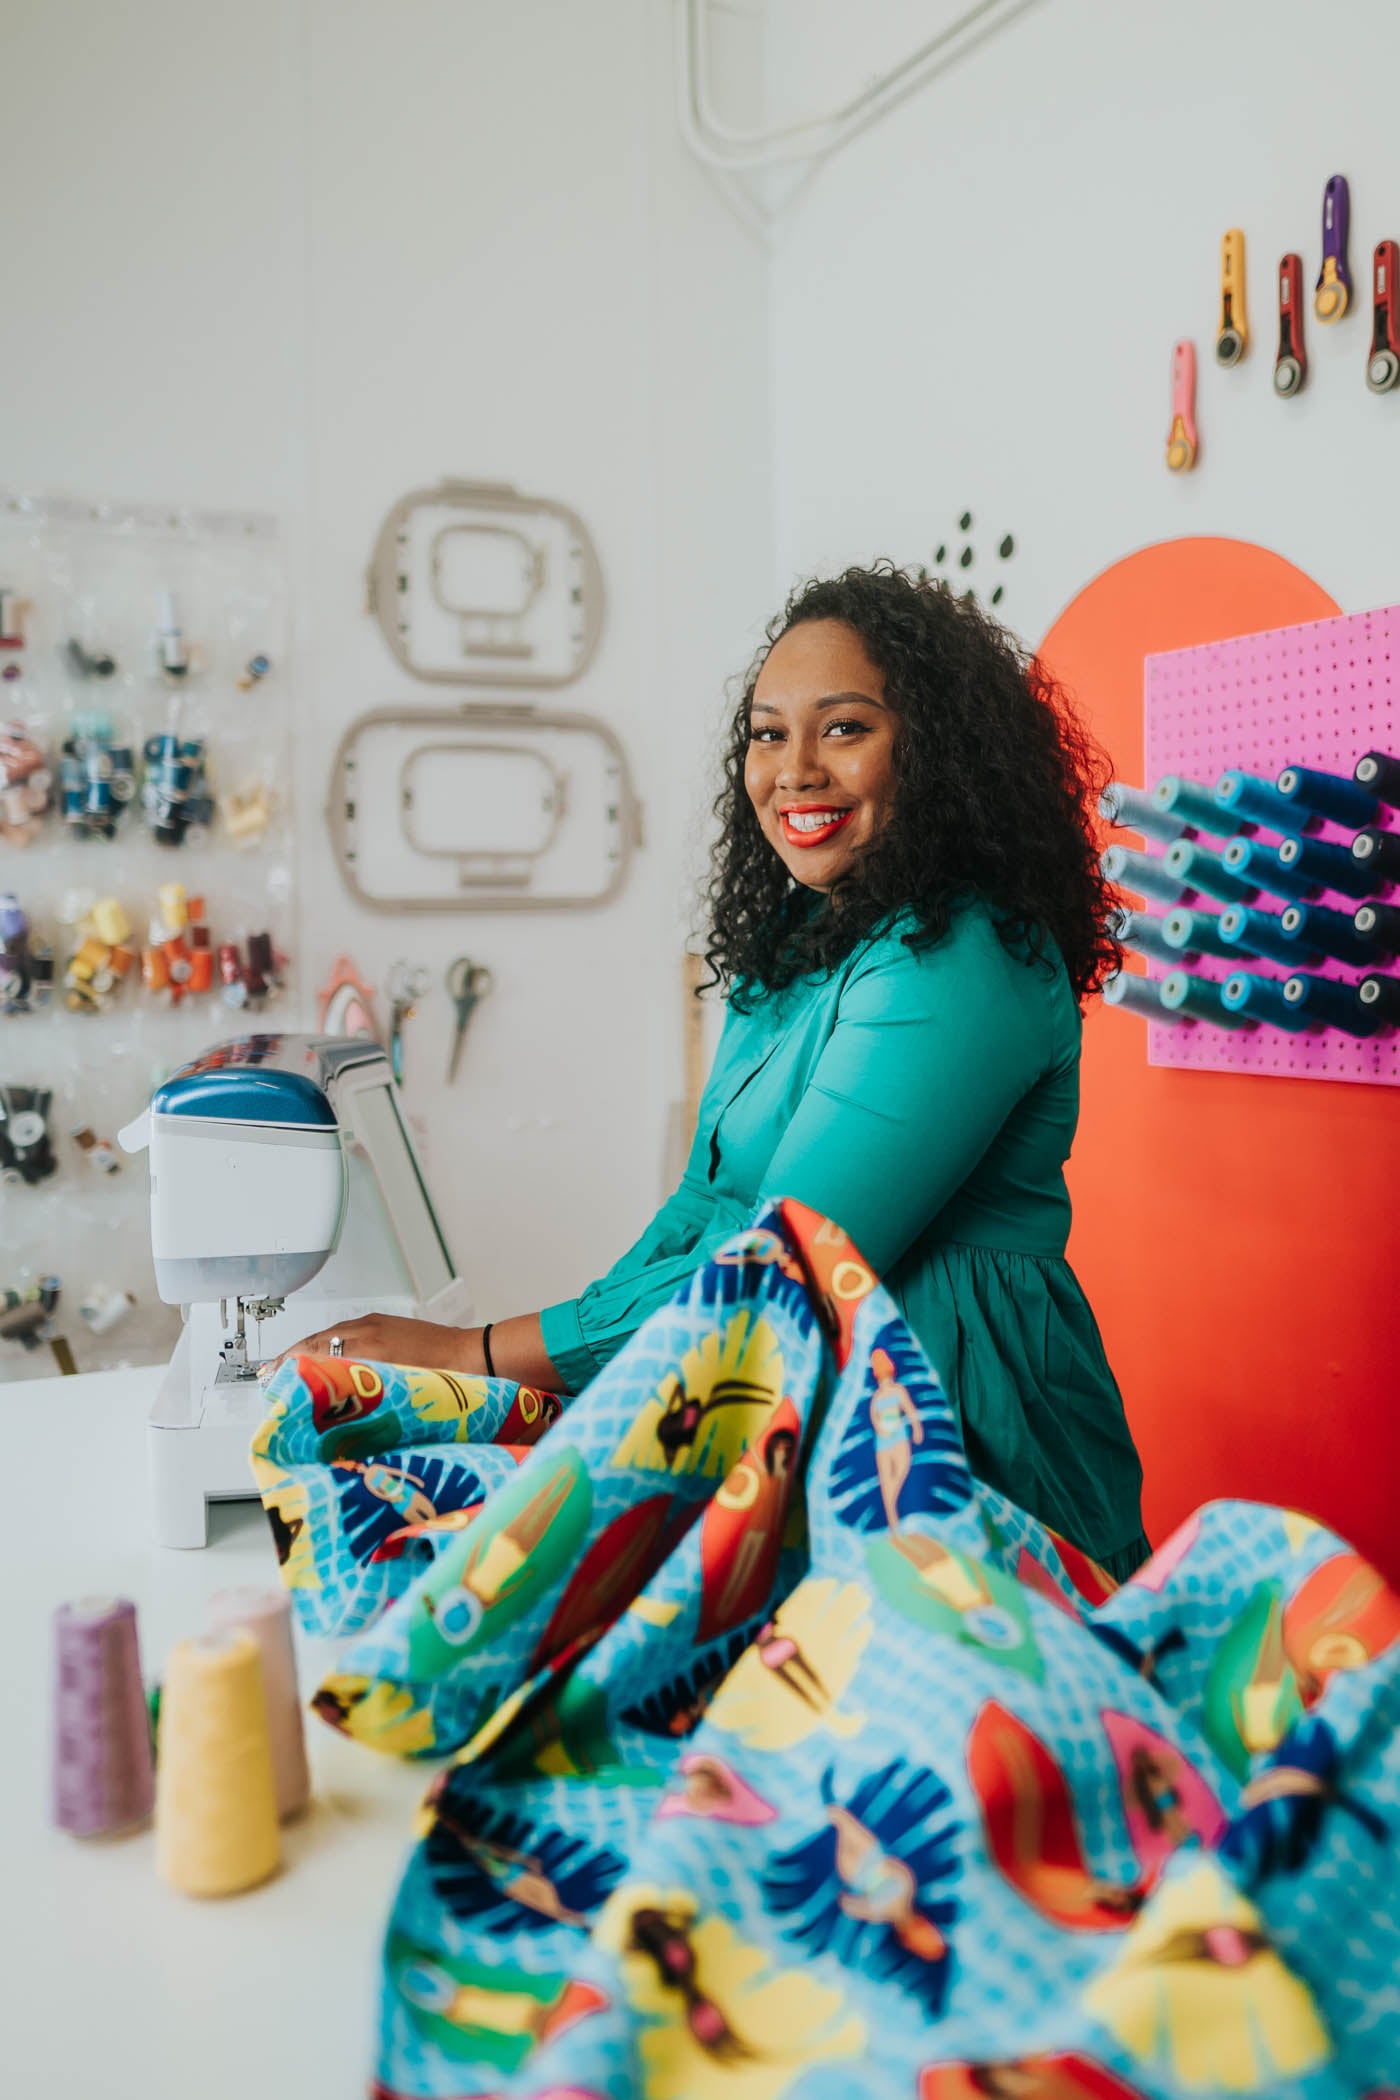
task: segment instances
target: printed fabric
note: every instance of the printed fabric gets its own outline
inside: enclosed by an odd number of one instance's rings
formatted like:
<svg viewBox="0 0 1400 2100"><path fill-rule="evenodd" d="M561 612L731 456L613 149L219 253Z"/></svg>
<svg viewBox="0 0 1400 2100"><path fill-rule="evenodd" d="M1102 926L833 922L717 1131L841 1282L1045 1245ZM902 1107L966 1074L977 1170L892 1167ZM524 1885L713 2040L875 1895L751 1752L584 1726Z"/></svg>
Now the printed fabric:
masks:
<svg viewBox="0 0 1400 2100"><path fill-rule="evenodd" d="M841 1230L794 1202L776 1202L707 1261L568 1407L527 1387L390 1366L297 1359L275 1376L253 1458L285 1580L304 1628L356 1636L311 1701L323 1719L374 1749L440 1761L386 1931L375 2100L839 2100L1135 2100L1267 2093L1275 2100L1383 2100L1400 2079L1400 1600L1346 1544L1306 1517L1238 1501L1208 1504L1123 1585L969 1472L946 1395L891 1299Z"/></svg>

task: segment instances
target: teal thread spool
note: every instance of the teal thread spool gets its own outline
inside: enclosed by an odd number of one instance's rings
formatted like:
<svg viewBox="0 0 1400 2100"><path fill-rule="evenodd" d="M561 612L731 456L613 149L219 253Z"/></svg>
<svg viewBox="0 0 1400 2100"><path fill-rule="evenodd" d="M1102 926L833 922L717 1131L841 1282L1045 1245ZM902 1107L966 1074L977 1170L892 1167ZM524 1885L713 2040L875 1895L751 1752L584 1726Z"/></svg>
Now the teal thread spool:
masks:
<svg viewBox="0 0 1400 2100"><path fill-rule="evenodd" d="M1251 973L1240 971L1227 978L1221 990L1221 1002L1226 1011L1294 1033L1303 1033L1312 1025L1305 1014L1287 1002L1282 981L1257 977Z"/></svg>
<svg viewBox="0 0 1400 2100"><path fill-rule="evenodd" d="M1232 905L1221 914L1219 931L1233 953L1252 953L1295 969L1302 964L1309 967L1321 957L1310 950L1305 957L1300 951L1299 943L1285 932L1281 918L1272 912Z"/></svg>
<svg viewBox="0 0 1400 2100"><path fill-rule="evenodd" d="M1160 1000L1158 982L1139 975L1121 971L1106 979L1101 994L1106 1006L1126 1011L1155 1022L1170 1022L1174 1017L1163 1010Z"/></svg>
<svg viewBox="0 0 1400 2100"><path fill-rule="evenodd" d="M1303 947L1340 962L1364 965L1373 959L1374 951L1355 925L1354 918L1318 904L1294 904L1285 909L1280 922L1286 936L1301 943Z"/></svg>
<svg viewBox="0 0 1400 2100"><path fill-rule="evenodd" d="M1231 770L1221 774L1212 795L1219 808L1237 824L1241 822L1259 825L1281 834L1297 830L1299 813L1295 802L1282 795L1271 782L1242 771Z"/></svg>
<svg viewBox="0 0 1400 2100"><path fill-rule="evenodd" d="M1284 839L1279 848L1280 864L1297 870L1317 887L1330 889L1359 900L1367 897L1375 886L1375 876L1354 858L1349 848L1312 838L1295 837Z"/></svg>
<svg viewBox="0 0 1400 2100"><path fill-rule="evenodd" d="M1177 966L1183 961L1183 952L1170 944L1165 937L1163 920L1144 912L1122 910L1115 914L1112 929L1119 942L1138 953Z"/></svg>
<svg viewBox="0 0 1400 2100"><path fill-rule="evenodd" d="M1371 827L1358 831L1351 843L1352 858L1372 877L1373 883L1394 883L1400 880L1400 834Z"/></svg>
<svg viewBox="0 0 1400 2100"><path fill-rule="evenodd" d="M1249 881L1229 868L1220 855L1197 841L1182 839L1173 843L1164 856L1164 865L1190 889L1224 903L1250 903L1257 897L1257 890Z"/></svg>
<svg viewBox="0 0 1400 2100"><path fill-rule="evenodd" d="M1376 796L1353 779L1313 769L1291 766L1279 773L1277 784L1279 794L1294 807L1354 830L1374 824L1379 813Z"/></svg>
<svg viewBox="0 0 1400 2100"><path fill-rule="evenodd" d="M1368 1012L1358 1000L1355 990L1343 981L1300 973L1290 977L1284 985L1284 996L1288 1003L1308 1019L1358 1037L1368 1037L1378 1032L1382 1024L1379 1015Z"/></svg>
<svg viewBox="0 0 1400 2100"><path fill-rule="evenodd" d="M1101 794L1097 805L1099 815L1107 821L1168 844L1180 837L1186 828L1185 821L1157 809L1146 791L1114 781Z"/></svg>
<svg viewBox="0 0 1400 2100"><path fill-rule="evenodd" d="M1238 951L1222 935L1218 915L1181 907L1168 914L1163 923L1163 937L1170 951L1173 962L1179 967L1186 954L1209 954L1222 957L1234 957Z"/></svg>
<svg viewBox="0 0 1400 2100"><path fill-rule="evenodd" d="M1382 1026L1388 1028L1400 1025L1400 981L1391 976L1369 975L1362 979L1357 988L1358 1002L1363 1012L1376 1014Z"/></svg>
<svg viewBox="0 0 1400 2100"><path fill-rule="evenodd" d="M1162 1006L1168 1013L1181 1015L1216 1026L1234 1029L1249 1025L1242 1016L1228 1013L1222 1004L1219 985L1206 979L1197 977L1184 970L1175 970L1162 980L1159 988Z"/></svg>
<svg viewBox="0 0 1400 2100"><path fill-rule="evenodd" d="M1160 778L1152 790L1151 799L1154 808L1161 814L1175 817L1192 829L1216 836L1226 836L1234 827L1216 803L1210 791L1200 784L1175 775L1167 775Z"/></svg>
<svg viewBox="0 0 1400 2100"><path fill-rule="evenodd" d="M1147 898L1170 903L1177 903L1182 896L1183 884L1167 871L1162 860L1121 846L1109 846L1100 856L1101 869L1107 880Z"/></svg>
<svg viewBox="0 0 1400 2100"><path fill-rule="evenodd" d="M1400 907L1371 902L1360 906L1355 913L1353 923L1356 931L1366 945L1368 961L1400 953Z"/></svg>
<svg viewBox="0 0 1400 2100"><path fill-rule="evenodd" d="M1400 809L1400 760L1385 753L1373 751L1364 755L1357 763L1353 776L1356 783L1393 808Z"/></svg>
<svg viewBox="0 0 1400 2100"><path fill-rule="evenodd" d="M1227 843L1222 857L1225 867L1234 875L1273 895L1294 900L1308 897L1316 887L1302 872L1280 860L1279 849L1256 839L1235 838Z"/></svg>

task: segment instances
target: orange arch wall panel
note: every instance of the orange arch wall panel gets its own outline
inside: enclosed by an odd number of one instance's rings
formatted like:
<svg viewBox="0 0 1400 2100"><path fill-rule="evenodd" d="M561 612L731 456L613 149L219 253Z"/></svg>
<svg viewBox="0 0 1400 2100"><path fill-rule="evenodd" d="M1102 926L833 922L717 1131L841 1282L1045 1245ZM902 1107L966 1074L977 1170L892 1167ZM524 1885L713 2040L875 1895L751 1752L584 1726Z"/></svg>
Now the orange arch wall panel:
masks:
<svg viewBox="0 0 1400 2100"><path fill-rule="evenodd" d="M1275 1501L1307 1511L1345 1534L1393 1579L1400 1577L1400 1290L1392 1209L1400 1183L1400 1103L1387 1087L1148 1066L1141 1023L1094 1006L1086 1020L1081 1128L1068 1175L1076 1213L1070 1255L1096 1311L1144 1461L1147 1530L1158 1540L1197 1503L1223 1494ZM1244 542L1202 537L1150 546L1114 565L1073 599L1040 646L1047 667L1070 689L1123 780L1142 780L1144 657L1334 615L1341 610L1322 588L1278 555Z"/></svg>

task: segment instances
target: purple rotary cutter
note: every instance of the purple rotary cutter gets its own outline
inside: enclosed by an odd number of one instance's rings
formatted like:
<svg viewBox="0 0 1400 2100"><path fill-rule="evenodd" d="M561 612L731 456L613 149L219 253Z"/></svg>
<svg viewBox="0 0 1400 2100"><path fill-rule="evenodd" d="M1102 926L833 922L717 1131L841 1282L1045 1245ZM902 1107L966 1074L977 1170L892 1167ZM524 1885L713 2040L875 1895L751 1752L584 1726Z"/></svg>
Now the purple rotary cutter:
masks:
<svg viewBox="0 0 1400 2100"><path fill-rule="evenodd" d="M1345 176L1335 175L1329 179L1324 192L1322 231L1323 260L1314 295L1314 309L1317 320L1325 324L1334 323L1344 315L1351 301L1352 287L1346 256L1349 221L1349 186Z"/></svg>

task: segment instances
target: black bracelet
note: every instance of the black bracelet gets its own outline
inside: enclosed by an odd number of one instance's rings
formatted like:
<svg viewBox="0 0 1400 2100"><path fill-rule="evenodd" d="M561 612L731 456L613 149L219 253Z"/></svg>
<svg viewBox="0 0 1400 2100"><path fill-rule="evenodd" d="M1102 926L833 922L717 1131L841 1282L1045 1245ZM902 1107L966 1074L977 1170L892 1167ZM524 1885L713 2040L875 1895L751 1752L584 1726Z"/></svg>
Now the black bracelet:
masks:
<svg viewBox="0 0 1400 2100"><path fill-rule="evenodd" d="M490 1337L494 1323L487 1323L482 1330L482 1344L487 1376L492 1378L496 1376L492 1359L490 1344Z"/></svg>

